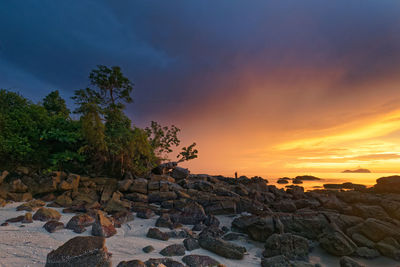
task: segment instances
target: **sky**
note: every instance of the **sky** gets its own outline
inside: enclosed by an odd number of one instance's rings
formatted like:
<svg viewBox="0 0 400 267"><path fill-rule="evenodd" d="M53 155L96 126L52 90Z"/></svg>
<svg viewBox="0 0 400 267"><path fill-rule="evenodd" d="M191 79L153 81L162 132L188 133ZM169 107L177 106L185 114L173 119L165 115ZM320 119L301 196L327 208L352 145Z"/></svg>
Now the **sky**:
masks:
<svg viewBox="0 0 400 267"><path fill-rule="evenodd" d="M46 0L0 1L0 88L17 91L34 101L39 101L50 92L57 89L71 106L73 91L89 86L88 73L98 65L120 66L125 74L135 85L133 93L134 103L128 106L127 112L134 124L144 128L153 120L165 125L175 124L182 129L181 138L185 146L196 141L200 158L184 164L196 173L231 174L238 170L239 174L265 176L282 173L339 172L345 169L368 168L374 172L400 172L400 0L309 0L303 1L242 0L120 1L82 0L60 1Z"/></svg>

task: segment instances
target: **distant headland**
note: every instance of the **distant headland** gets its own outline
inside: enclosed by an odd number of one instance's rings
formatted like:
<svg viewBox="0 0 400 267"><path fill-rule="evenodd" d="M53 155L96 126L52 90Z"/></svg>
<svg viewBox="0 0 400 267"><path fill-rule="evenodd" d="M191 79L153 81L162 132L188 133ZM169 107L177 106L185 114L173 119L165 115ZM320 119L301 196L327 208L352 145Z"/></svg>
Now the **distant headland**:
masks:
<svg viewBox="0 0 400 267"><path fill-rule="evenodd" d="M341 173L371 173L371 171L367 169L359 168L360 169L352 170L346 170Z"/></svg>

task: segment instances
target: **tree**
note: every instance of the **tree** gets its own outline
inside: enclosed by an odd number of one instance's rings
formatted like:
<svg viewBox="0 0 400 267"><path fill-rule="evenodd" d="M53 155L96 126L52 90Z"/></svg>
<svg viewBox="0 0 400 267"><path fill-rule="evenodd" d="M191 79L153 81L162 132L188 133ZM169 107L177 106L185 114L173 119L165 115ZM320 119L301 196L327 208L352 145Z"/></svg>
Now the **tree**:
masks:
<svg viewBox="0 0 400 267"><path fill-rule="evenodd" d="M194 159L198 157L198 150L194 148L196 145L196 143L192 143L191 145L187 147L183 147L181 152L178 154L177 159L178 157L178 162L188 161Z"/></svg>
<svg viewBox="0 0 400 267"><path fill-rule="evenodd" d="M47 95L43 100L43 105L46 110L52 115L58 115L62 116L66 118L69 116L70 112L66 105L65 100L60 97L59 92L60 91L56 90Z"/></svg>
<svg viewBox="0 0 400 267"><path fill-rule="evenodd" d="M99 89L99 94L101 97L104 106L110 106L113 108L120 107L118 108L123 108L124 106L123 102L127 103L131 103L133 100L130 95L133 89L133 85L128 78L125 77L122 73L120 67L116 66L109 68L103 65L97 65L98 69L93 70L90 74L89 77L91 84Z"/></svg>
<svg viewBox="0 0 400 267"><path fill-rule="evenodd" d="M95 172L100 172L107 160L107 145L105 139L105 127L103 123L103 111L100 106L101 102L101 97L99 93L89 88L74 91L76 92L72 98L77 106L75 113L81 114L80 120L81 126L81 133L85 142L79 150L80 153L86 155L90 164Z"/></svg>
<svg viewBox="0 0 400 267"><path fill-rule="evenodd" d="M174 150L171 148L179 146L180 142L178 134L181 130L174 125L169 127L167 126L162 126L158 123L152 120L150 127L146 127L145 130L148 136L149 141L154 150L156 155L162 159L167 159L167 154L171 153Z"/></svg>
<svg viewBox="0 0 400 267"><path fill-rule="evenodd" d="M40 136L43 130L48 127L49 119L47 112L42 106L34 104L17 93L11 92L4 90L0 90L0 164L2 168L6 168L15 166L19 164L28 165L36 164L42 166L46 162L47 152L45 148L40 145Z"/></svg>

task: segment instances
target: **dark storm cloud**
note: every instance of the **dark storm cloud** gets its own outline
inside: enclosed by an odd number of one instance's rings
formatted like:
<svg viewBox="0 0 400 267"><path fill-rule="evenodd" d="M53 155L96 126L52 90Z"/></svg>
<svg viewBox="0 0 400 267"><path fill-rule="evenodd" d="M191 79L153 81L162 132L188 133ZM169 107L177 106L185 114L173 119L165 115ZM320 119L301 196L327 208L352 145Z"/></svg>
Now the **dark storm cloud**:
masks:
<svg viewBox="0 0 400 267"><path fill-rule="evenodd" d="M179 113L213 100L223 101L246 90L240 74L244 71L252 73L256 79L266 80L274 69L296 69L311 68L322 72L332 69L342 69L345 75L330 90L337 90L347 85L368 82L384 77L396 75L400 64L400 44L399 1L316 1L87 1L3 1L0 6L0 87L20 90L39 98L52 89L61 89L65 96L70 96L74 90L88 85L87 74L96 64L119 65L136 84L135 103L130 109L131 116L153 118L173 112Z"/></svg>

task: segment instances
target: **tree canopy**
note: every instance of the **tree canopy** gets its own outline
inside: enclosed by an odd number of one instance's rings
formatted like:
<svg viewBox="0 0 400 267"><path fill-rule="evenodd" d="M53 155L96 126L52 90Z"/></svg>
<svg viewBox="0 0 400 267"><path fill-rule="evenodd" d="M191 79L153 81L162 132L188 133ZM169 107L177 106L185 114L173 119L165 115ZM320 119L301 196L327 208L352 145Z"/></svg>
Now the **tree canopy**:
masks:
<svg viewBox="0 0 400 267"><path fill-rule="evenodd" d="M74 113L79 115L79 119L73 119L64 99L60 95L58 90L51 92L39 103L34 103L17 93L5 90L0 90L0 168L13 168L21 165L42 170L64 170L82 173L121 176L128 172L135 175L143 175L164 161L168 160L168 155L181 144L178 136L180 129L175 126L162 126L156 122L152 121L150 126L143 129L136 127L126 115L124 111L127 104L132 103L132 97L133 83L124 75L119 67L108 67L100 65L89 74L90 87L77 90L72 98L75 104ZM184 147L177 157L179 162L197 158L198 152L194 143L188 147Z"/></svg>

